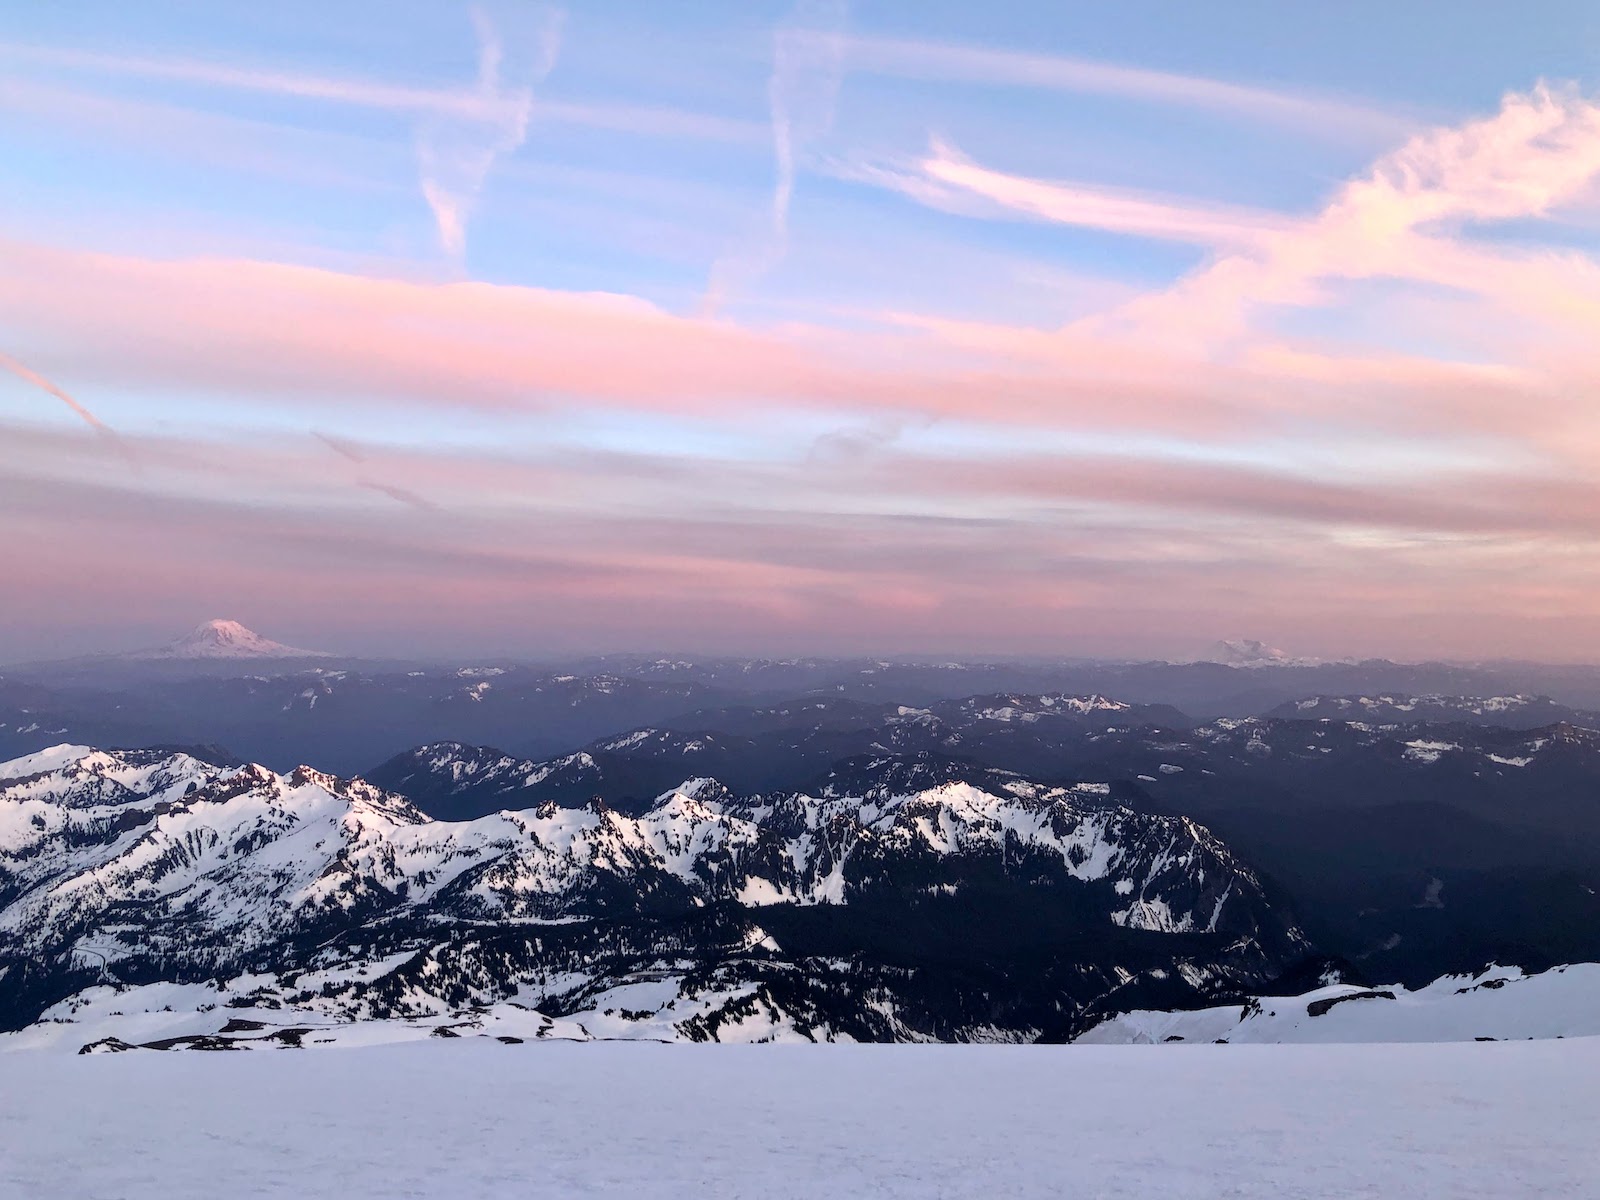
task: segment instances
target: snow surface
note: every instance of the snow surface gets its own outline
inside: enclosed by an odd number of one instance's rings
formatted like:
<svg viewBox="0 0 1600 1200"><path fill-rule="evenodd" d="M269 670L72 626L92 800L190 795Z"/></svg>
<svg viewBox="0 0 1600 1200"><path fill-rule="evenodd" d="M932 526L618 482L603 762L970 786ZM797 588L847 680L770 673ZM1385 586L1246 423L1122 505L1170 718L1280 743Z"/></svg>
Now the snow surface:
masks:
<svg viewBox="0 0 1600 1200"><path fill-rule="evenodd" d="M1413 1198L1422 1200L1595 1195L1600 1164L1592 1118L1600 1109L1600 1040L1396 1046L1066 1047L695 1047L442 1040L326 1053L9 1056L0 1077L0 1194L40 1200L184 1200L227 1196L322 1198L619 1196L636 1197L1056 1197Z"/></svg>
<svg viewBox="0 0 1600 1200"><path fill-rule="evenodd" d="M1235 1004L1194 1011L1139 1010L1113 1017L1079 1036L1079 1044L1216 1043L1376 1043L1548 1039L1600 1036L1600 964L1581 963L1526 976L1519 968L1491 968L1474 977L1446 976L1413 991L1395 984L1369 988L1339 983L1293 997L1258 997L1248 1005Z"/></svg>

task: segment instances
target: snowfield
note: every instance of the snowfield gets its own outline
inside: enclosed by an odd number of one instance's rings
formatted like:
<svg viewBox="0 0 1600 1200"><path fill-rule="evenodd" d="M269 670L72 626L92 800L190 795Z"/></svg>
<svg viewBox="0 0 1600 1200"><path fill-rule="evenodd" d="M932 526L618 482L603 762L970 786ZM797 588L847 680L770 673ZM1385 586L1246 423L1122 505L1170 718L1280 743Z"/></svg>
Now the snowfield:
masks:
<svg viewBox="0 0 1600 1200"><path fill-rule="evenodd" d="M220 1054L6 1055L0 1075L0 1195L42 1200L178 1200L213 1196L324 1198L617 1196L636 1197L1030 1197L1441 1198L1600 1195L1594 1116L1600 1112L1600 1039L1336 1046L710 1047L443 1040L319 1053Z"/></svg>
<svg viewBox="0 0 1600 1200"><path fill-rule="evenodd" d="M1257 997L1244 1006L1236 1004L1191 1011L1133 1011L1108 1019L1077 1038L1080 1043L1102 1044L1190 1042L1271 1043L1346 1043L1425 1042L1542 1039L1600 1036L1600 964L1568 964L1529 976L1517 968L1493 967L1475 976L1447 976L1412 991L1396 984L1370 988L1338 983L1297 996Z"/></svg>

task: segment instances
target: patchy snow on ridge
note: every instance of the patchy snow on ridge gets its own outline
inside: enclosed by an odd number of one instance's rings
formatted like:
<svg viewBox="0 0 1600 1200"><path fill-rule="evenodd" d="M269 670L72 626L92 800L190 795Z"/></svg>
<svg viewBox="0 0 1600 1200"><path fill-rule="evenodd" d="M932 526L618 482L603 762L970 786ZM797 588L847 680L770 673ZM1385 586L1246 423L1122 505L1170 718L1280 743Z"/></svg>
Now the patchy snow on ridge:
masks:
<svg viewBox="0 0 1600 1200"><path fill-rule="evenodd" d="M1413 761L1431 764L1438 761L1444 753L1461 750L1461 745L1451 742L1419 739L1406 742L1404 757Z"/></svg>

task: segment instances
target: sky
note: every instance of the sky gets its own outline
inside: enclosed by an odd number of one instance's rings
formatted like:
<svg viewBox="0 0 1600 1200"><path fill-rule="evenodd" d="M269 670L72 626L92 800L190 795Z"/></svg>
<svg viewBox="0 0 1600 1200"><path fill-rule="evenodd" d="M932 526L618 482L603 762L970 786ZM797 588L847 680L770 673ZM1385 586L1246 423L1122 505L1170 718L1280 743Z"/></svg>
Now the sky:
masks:
<svg viewBox="0 0 1600 1200"><path fill-rule="evenodd" d="M9 5L0 57L0 661L136 648L225 616L281 641L353 654L544 654L628 650L741 653L1182 656L1223 637L1257 637L1301 655L1600 661L1600 10L1581 2L1209 3L891 0L486 2L149 0L140 4Z"/></svg>

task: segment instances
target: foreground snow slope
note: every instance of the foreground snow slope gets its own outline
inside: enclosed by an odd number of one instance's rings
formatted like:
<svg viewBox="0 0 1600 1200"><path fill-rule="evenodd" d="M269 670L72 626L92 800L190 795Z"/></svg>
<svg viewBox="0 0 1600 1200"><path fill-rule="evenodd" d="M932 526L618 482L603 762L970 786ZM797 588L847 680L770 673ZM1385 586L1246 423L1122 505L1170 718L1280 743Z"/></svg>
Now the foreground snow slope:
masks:
<svg viewBox="0 0 1600 1200"><path fill-rule="evenodd" d="M1313 1198L1332 1197L1487 1198L1594 1195L1599 1164L1591 1121L1600 1108L1600 1040L1386 1046L1080 1047L701 1047L434 1042L317 1054L10 1056L0 1077L0 1194L51 1200L91 1196L170 1200L228 1195L353 1200L396 1196L512 1198L583 1195L643 1197L1005 1196Z"/></svg>

